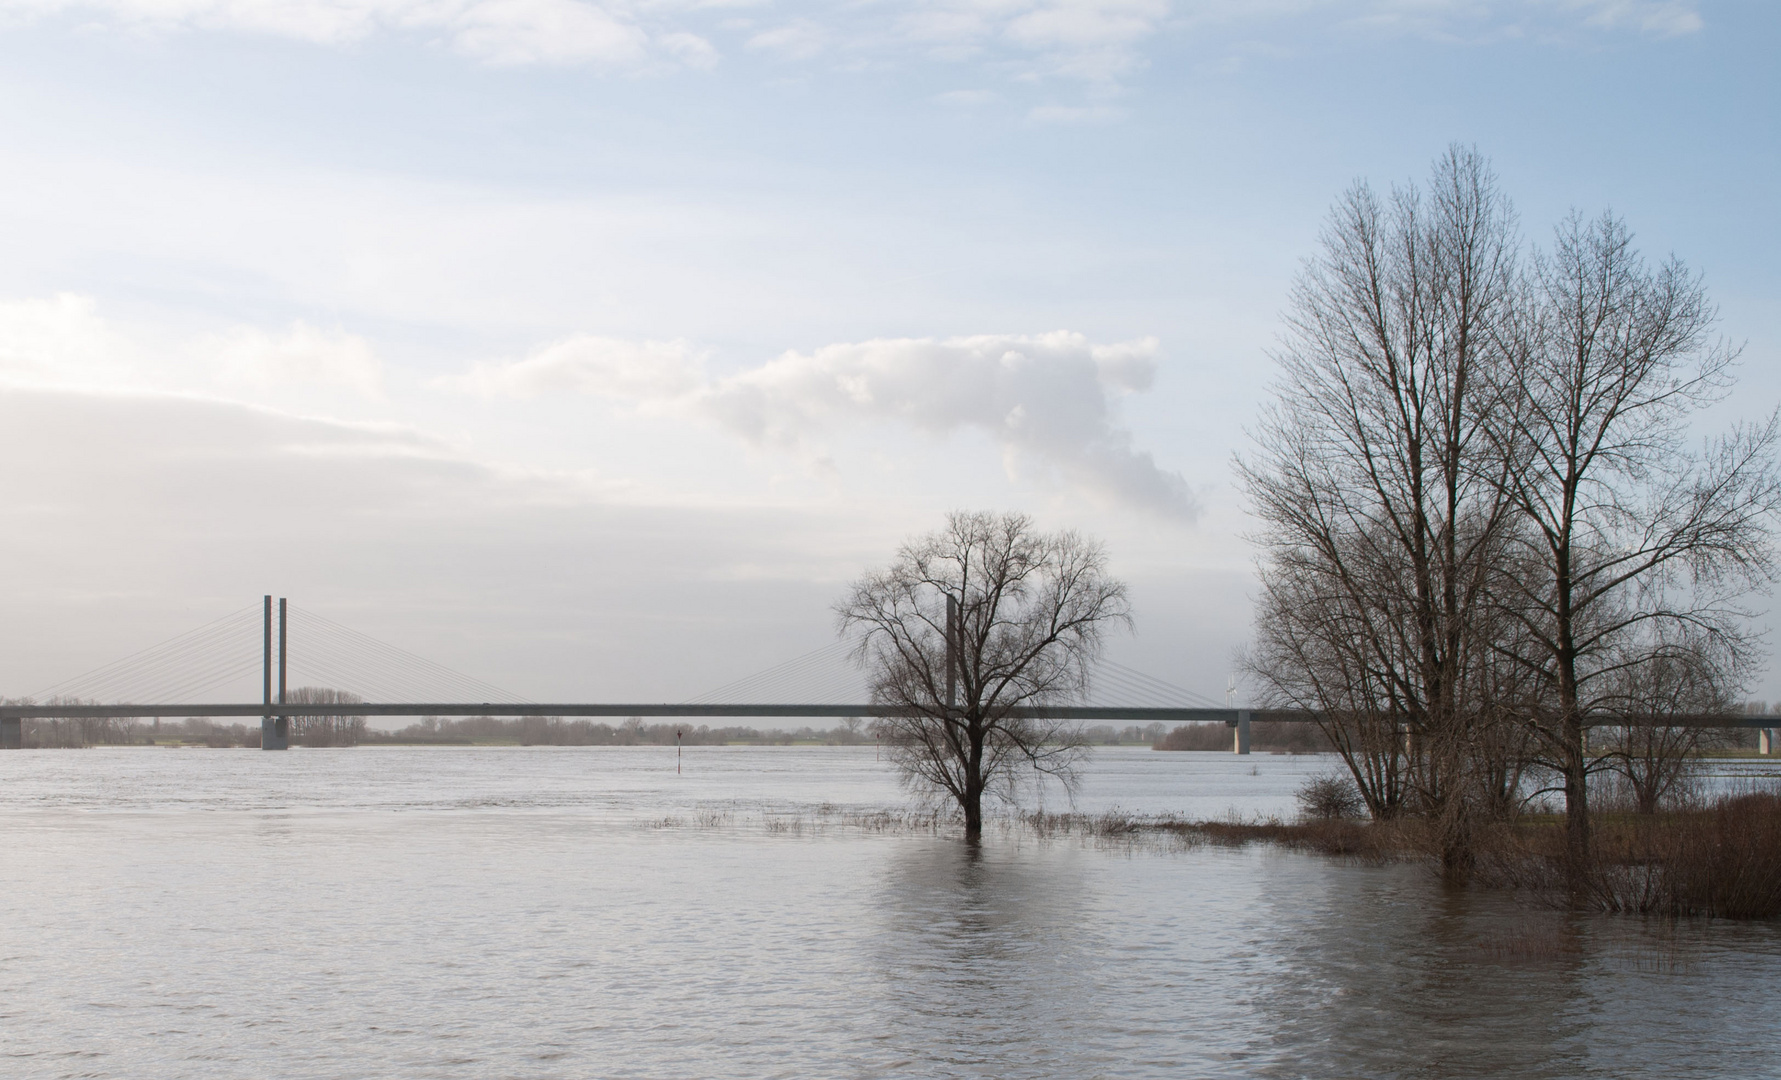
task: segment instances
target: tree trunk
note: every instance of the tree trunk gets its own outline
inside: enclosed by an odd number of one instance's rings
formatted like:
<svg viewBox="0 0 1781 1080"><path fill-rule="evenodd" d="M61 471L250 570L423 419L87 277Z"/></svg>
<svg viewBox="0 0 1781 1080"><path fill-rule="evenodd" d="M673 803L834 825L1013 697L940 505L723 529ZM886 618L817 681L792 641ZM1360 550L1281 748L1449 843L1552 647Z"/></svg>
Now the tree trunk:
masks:
<svg viewBox="0 0 1781 1080"><path fill-rule="evenodd" d="M975 843L980 841L982 832L982 800L984 788L984 779L982 770L984 733L979 723L971 723L968 730L969 746L968 758L965 764L965 777L964 794L961 801L965 819L965 837L968 842Z"/></svg>
<svg viewBox="0 0 1781 1080"><path fill-rule="evenodd" d="M968 842L979 842L982 834L982 822L981 789L974 787L967 790L963 800L963 806L965 818L965 837Z"/></svg>
<svg viewBox="0 0 1781 1080"><path fill-rule="evenodd" d="M1443 878L1451 882L1464 883L1470 876L1476 861L1469 809L1463 797L1454 794L1443 809L1440 820L1441 840L1441 866Z"/></svg>
<svg viewBox="0 0 1781 1080"><path fill-rule="evenodd" d="M1575 625L1573 550L1567 524L1555 553L1556 660L1566 801L1566 850L1568 871L1574 879L1582 874L1590 855L1590 823L1588 810L1586 733L1579 698ZM1563 512L1569 523L1577 500L1577 478L1574 471L1565 480Z"/></svg>
<svg viewBox="0 0 1781 1080"><path fill-rule="evenodd" d="M1568 862L1573 873L1581 872L1590 856L1590 827L1587 785L1587 757L1584 747L1584 731L1580 716L1574 705L1566 710L1563 729L1566 812L1566 846Z"/></svg>

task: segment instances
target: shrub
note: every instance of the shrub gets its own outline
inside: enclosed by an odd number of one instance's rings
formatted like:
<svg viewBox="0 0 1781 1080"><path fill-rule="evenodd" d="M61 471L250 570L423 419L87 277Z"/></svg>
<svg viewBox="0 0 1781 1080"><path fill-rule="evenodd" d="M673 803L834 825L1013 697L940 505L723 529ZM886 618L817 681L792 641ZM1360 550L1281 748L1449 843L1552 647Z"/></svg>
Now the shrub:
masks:
<svg viewBox="0 0 1781 1080"><path fill-rule="evenodd" d="M1300 787L1295 795L1303 817L1309 820L1335 820L1359 817L1364 809L1364 803L1358 789L1350 777L1335 773L1326 773L1309 777Z"/></svg>

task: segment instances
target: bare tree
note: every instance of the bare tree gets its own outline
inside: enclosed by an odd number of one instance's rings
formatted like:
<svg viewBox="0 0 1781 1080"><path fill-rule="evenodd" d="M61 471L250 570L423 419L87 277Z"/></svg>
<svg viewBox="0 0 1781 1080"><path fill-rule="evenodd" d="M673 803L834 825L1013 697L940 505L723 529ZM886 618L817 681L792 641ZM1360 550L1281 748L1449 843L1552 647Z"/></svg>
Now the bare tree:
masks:
<svg viewBox="0 0 1781 1080"><path fill-rule="evenodd" d="M1737 670L1752 641L1744 598L1773 577L1772 518L1781 501L1774 468L1775 418L1758 427L1741 427L1695 454L1686 445L1690 416L1726 393L1735 352L1710 334L1717 316L1699 280L1674 259L1652 269L1634 252L1627 228L1609 214L1588 222L1574 214L1557 229L1555 249L1535 264L1513 347L1515 362L1498 370L1508 379L1496 416L1500 457L1509 465L1506 488L1520 517L1505 609L1522 622L1517 658L1548 685L1533 725L1565 786L1568 855L1578 867L1589 853L1588 777L1593 764L1584 735L1623 690L1626 665L1650 664L1683 637L1705 637L1725 671Z"/></svg>
<svg viewBox="0 0 1781 1080"><path fill-rule="evenodd" d="M1473 723L1469 767L1482 809L1493 819L1504 820L1517 816L1530 794L1522 782L1536 762L1537 738L1526 720L1546 706L1542 697L1547 685L1514 660L1516 639L1522 632L1518 621L1499 615L1483 632L1493 646L1475 651L1472 661L1481 666L1476 673L1480 710Z"/></svg>
<svg viewBox="0 0 1781 1080"><path fill-rule="evenodd" d="M292 718L292 736L305 746L314 747L355 746L362 740L367 724L365 716L333 716L299 715ZM357 694L332 688L306 686L293 689L286 697L289 704L362 704L364 699Z"/></svg>
<svg viewBox="0 0 1781 1080"><path fill-rule="evenodd" d="M837 609L842 633L860 633L859 657L871 673L873 703L886 711L874 727L908 784L957 802L970 840L981 837L984 795L1012 798L1023 775L1033 771L1071 786L1085 745L1073 726L1045 716L1045 708L1082 698L1109 625L1130 623L1126 587L1108 575L1102 547L1072 532L1041 533L1024 514L959 513L949 514L945 528L905 543L890 567L861 577Z"/></svg>
<svg viewBox="0 0 1781 1080"><path fill-rule="evenodd" d="M1692 723L1665 723L1666 718L1694 717L1732 712L1728 683L1736 682L1740 673L1736 656L1719 655L1714 634L1683 632L1658 624L1658 640L1635 640L1625 648L1626 662L1616 665L1604 706L1624 722L1603 732L1608 738L1597 740L1606 760L1626 783L1638 813L1653 814L1662 800L1685 789L1698 750L1722 743L1725 730Z"/></svg>
<svg viewBox="0 0 1781 1080"><path fill-rule="evenodd" d="M141 724L140 718L91 716L54 718L21 718L19 724L20 746L32 748L81 748L93 745L126 744L138 741ZM97 700L58 695L50 698L45 704L53 706L99 705ZM29 706L37 703L29 698L0 699L0 704Z"/></svg>
<svg viewBox="0 0 1781 1080"><path fill-rule="evenodd" d="M1443 863L1457 872L1469 861L1464 764L1479 703L1474 678L1492 571L1509 507L1485 428L1499 387L1505 329L1513 323L1516 241L1514 215L1479 154L1455 147L1437 161L1426 193L1410 185L1383 201L1363 182L1338 201L1320 247L1292 292L1287 338L1275 356L1283 374L1255 437L1256 454L1237 466L1258 519L1263 595L1249 667L1268 703L1318 709L1375 816L1393 814L1411 797L1443 821Z"/></svg>
<svg viewBox="0 0 1781 1080"><path fill-rule="evenodd" d="M1264 704L1317 711L1318 723L1350 771L1370 815L1379 820L1398 817L1410 803L1406 711L1391 674L1408 662L1389 653L1399 639L1381 639L1371 631L1383 616L1375 604L1370 611L1355 574L1329 573L1312 551L1279 550L1264 568L1261 596L1256 615L1256 638L1241 664L1260 684Z"/></svg>

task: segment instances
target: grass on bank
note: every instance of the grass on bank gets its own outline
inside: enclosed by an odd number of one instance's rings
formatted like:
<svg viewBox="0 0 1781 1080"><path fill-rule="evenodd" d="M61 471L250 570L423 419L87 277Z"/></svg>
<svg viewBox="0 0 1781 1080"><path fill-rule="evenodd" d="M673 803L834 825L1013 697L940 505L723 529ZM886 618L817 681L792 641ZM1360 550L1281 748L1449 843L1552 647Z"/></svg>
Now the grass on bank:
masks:
<svg viewBox="0 0 1781 1080"><path fill-rule="evenodd" d="M1781 917L1781 791L1746 791L1653 815L1611 812L1596 816L1594 858L1576 874L1567 873L1562 816L1532 815L1480 827L1476 834L1476 862L1466 887L1509 890L1549 906L1647 915L1769 919ZM1171 815L1039 812L994 815L987 824L992 832L1011 839L1072 840L1095 845L1159 845L1158 850L1258 845L1373 864L1414 863L1438 870L1440 843L1430 822L1416 818L1376 822L1347 817L1297 820L1193 820ZM859 809L825 805L815 810L763 814L757 824L769 834L791 837L815 836L839 830L885 835L956 836L957 822L945 809ZM672 816L648 822L653 829L732 828L747 825L733 809L703 809L689 816Z"/></svg>
<svg viewBox="0 0 1781 1080"><path fill-rule="evenodd" d="M1614 812L1595 815L1591 859L1574 871L1566 861L1563 817L1556 815L1528 815L1509 822L1492 822L1475 829L1475 865L1466 885L1507 889L1555 904L1618 913L1758 919L1781 918L1781 791L1743 791L1654 814ZM1098 840L1164 835L1192 845L1238 846L1263 843L1287 849L1372 862L1419 862L1434 867L1439 861L1439 842L1431 822L1415 818L1378 822L1342 817L1298 821L1204 821L1112 814L1096 816L1040 813L1023 820L1040 837L1077 835Z"/></svg>

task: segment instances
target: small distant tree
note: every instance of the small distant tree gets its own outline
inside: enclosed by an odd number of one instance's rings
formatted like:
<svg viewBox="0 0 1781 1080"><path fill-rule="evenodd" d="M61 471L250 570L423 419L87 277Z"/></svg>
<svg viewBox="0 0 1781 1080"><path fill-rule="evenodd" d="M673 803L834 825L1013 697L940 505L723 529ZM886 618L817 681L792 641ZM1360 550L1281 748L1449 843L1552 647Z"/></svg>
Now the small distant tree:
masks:
<svg viewBox="0 0 1781 1080"><path fill-rule="evenodd" d="M1626 724L1602 731L1606 763L1623 778L1638 814L1654 814L1663 800L1685 792L1699 751L1724 743L1724 729L1692 723L1664 723L1666 719L1732 712L1727 683L1738 678L1737 658L1726 656L1712 635L1699 632L1671 633L1655 641L1639 641L1625 651L1628 659L1614 673L1604 703L1612 713L1625 714Z"/></svg>
<svg viewBox="0 0 1781 1080"><path fill-rule="evenodd" d="M1011 799L1024 772L1054 777L1070 789L1086 745L1073 725L1043 716L1044 708L1082 698L1109 626L1131 624L1125 585L1108 574L1102 546L1071 532L1042 533L1022 514L952 513L943 529L907 542L889 567L862 577L837 609L841 632L861 635L858 656L870 674L872 702L886 711L873 728L910 786L955 800L963 816L968 840L981 838L985 794Z"/></svg>
<svg viewBox="0 0 1781 1080"><path fill-rule="evenodd" d="M317 747L345 747L357 745L363 738L367 724L365 716L300 716L292 716L292 735L302 746ZM286 704L319 704L340 705L363 704L363 698L351 692L331 688L306 686L295 688L286 695Z"/></svg>

